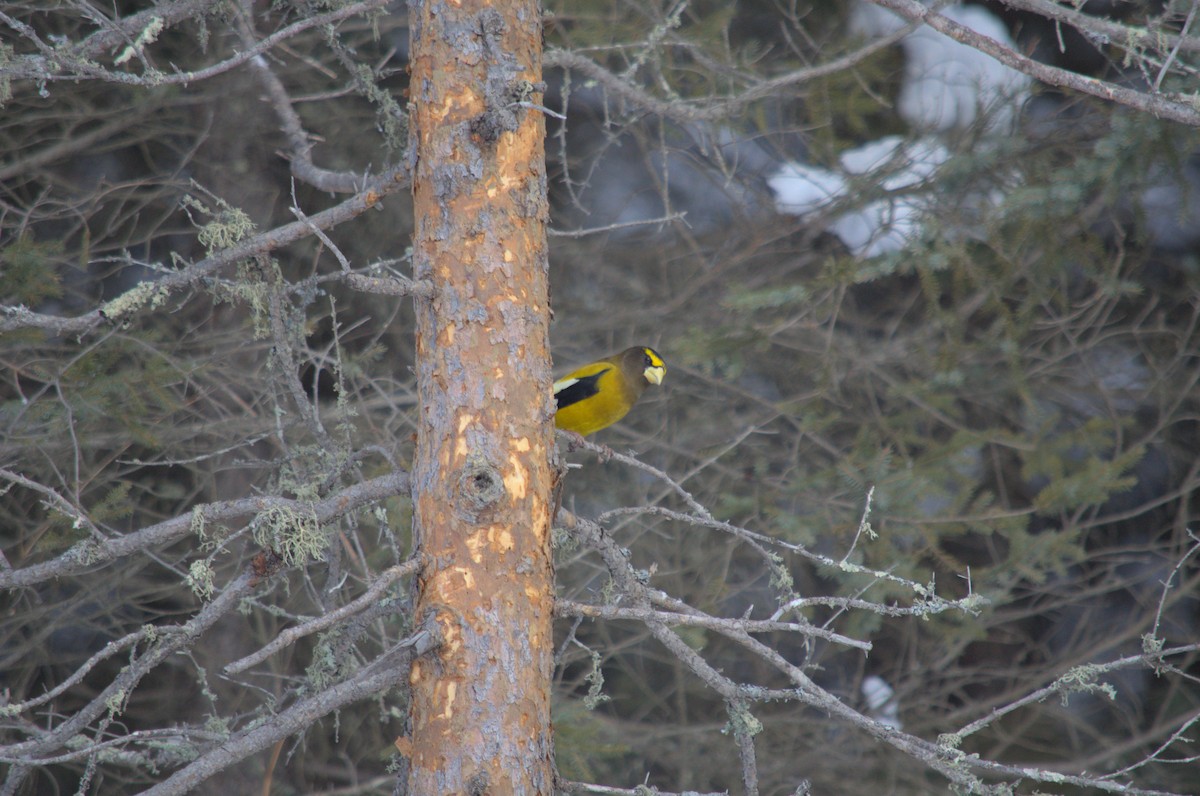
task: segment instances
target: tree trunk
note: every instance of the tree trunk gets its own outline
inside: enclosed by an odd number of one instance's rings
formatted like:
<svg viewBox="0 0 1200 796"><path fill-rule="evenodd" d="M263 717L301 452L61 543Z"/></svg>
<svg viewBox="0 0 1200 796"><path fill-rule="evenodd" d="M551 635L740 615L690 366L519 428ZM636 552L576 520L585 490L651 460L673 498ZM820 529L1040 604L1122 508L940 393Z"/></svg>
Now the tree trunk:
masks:
<svg viewBox="0 0 1200 796"><path fill-rule="evenodd" d="M442 646L413 666L411 713L409 792L413 794L551 794L553 785L550 700L553 582L550 542L553 435L549 361L544 118L528 104L541 104L541 11L533 0L437 2L411 1L411 141L416 158L413 185L415 215L414 276L434 284L433 298L417 300L417 377L421 406L413 484L417 541L428 562L418 583L417 622L434 615L442 634Z"/></svg>

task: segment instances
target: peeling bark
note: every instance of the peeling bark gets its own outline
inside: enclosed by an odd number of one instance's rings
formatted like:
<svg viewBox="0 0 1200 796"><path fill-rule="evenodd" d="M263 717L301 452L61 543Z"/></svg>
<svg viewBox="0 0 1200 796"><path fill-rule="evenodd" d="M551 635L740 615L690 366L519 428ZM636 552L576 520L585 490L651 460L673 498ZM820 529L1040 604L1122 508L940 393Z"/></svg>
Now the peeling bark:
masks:
<svg viewBox="0 0 1200 796"><path fill-rule="evenodd" d="M417 540L428 564L418 581L417 622L433 615L441 630L442 646L412 666L411 736L401 746L411 752L407 788L412 794L551 794L553 787L550 703L553 583L550 543L550 504L553 444L545 224L547 213L543 117L528 105L541 103L541 14L534 2L412 2L409 7L412 38L410 109L415 214L414 277L432 284L432 296L417 299L417 374L421 408L413 483Z"/></svg>

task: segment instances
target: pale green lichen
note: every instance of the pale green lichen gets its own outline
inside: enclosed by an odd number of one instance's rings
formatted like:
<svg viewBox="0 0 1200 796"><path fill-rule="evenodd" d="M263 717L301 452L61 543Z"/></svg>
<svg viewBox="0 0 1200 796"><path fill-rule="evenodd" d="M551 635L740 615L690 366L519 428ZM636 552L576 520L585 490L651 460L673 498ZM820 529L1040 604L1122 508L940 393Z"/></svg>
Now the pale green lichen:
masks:
<svg viewBox="0 0 1200 796"><path fill-rule="evenodd" d="M277 279L279 272L278 261L265 259L256 263L244 261L238 266L238 278L230 283L223 283L215 296L218 301L227 299L240 300L248 306L251 312L253 335L255 339L266 339L270 334L270 292L267 284L263 281L260 264L264 264L273 271Z"/></svg>
<svg viewBox="0 0 1200 796"><path fill-rule="evenodd" d="M207 600L212 596L215 590L214 579L215 573L207 560L196 560L190 565L187 579L187 584L193 593L202 600Z"/></svg>
<svg viewBox="0 0 1200 796"><path fill-rule="evenodd" d="M309 665L306 669L306 676L311 687L315 690L320 691L335 683L339 680L343 664L335 653L334 644L335 633L320 634Z"/></svg>
<svg viewBox="0 0 1200 796"><path fill-rule="evenodd" d="M577 537L567 529L560 526L555 526L552 528L551 539L552 547L557 552L567 555L575 552L580 547L580 543Z"/></svg>
<svg viewBox="0 0 1200 796"><path fill-rule="evenodd" d="M958 750L964 738L958 733L943 733L938 736L937 741L938 746L946 750Z"/></svg>
<svg viewBox="0 0 1200 796"><path fill-rule="evenodd" d="M107 698L105 705L110 715L115 717L125 710L128 693L125 689L119 689Z"/></svg>
<svg viewBox="0 0 1200 796"><path fill-rule="evenodd" d="M5 68L11 61L14 53L13 46L6 44L0 44L0 107L12 99L11 81Z"/></svg>
<svg viewBox="0 0 1200 796"><path fill-rule="evenodd" d="M1049 770L1027 768L1023 770L1025 774L1031 778L1036 778L1047 782L1059 784L1067 782L1066 776L1060 773Z"/></svg>
<svg viewBox="0 0 1200 796"><path fill-rule="evenodd" d="M614 604L618 595L620 590L614 580L610 577L605 583L600 592L602 603L608 605Z"/></svg>
<svg viewBox="0 0 1200 796"><path fill-rule="evenodd" d="M592 649L591 654L592 670L584 677L588 685L588 691L583 700L584 709L591 711L604 702L610 700L610 696L603 694L604 678L602 668L602 656L596 651Z"/></svg>
<svg viewBox="0 0 1200 796"><path fill-rule="evenodd" d="M72 547L70 553L71 558L80 566L88 567L103 560L103 553L98 543L93 540L89 539L80 542Z"/></svg>
<svg viewBox="0 0 1200 796"><path fill-rule="evenodd" d="M249 215L239 208L234 207L219 197L211 197L216 209L211 208L193 196L185 196L182 201L183 208L188 212L193 211L209 217L210 221L199 226L198 239L210 255L218 251L229 247L242 240L254 232L256 228Z"/></svg>
<svg viewBox="0 0 1200 796"><path fill-rule="evenodd" d="M144 281L124 293L108 302L100 308L101 314L110 319L115 320L131 314L147 306L151 309L158 309L166 299L170 292L168 288L160 283L151 281Z"/></svg>
<svg viewBox="0 0 1200 796"><path fill-rule="evenodd" d="M275 505L270 507L258 515L252 523L254 539L258 545L276 550L288 566L298 566L320 557L329 541L313 511L297 511L287 507Z"/></svg>
<svg viewBox="0 0 1200 796"><path fill-rule="evenodd" d="M206 523L203 512L202 507L198 505L193 507L189 528L190 532L203 541L207 538Z"/></svg>
<svg viewBox="0 0 1200 796"><path fill-rule="evenodd" d="M1097 682L1099 676L1107 670L1103 666L1087 664L1072 668L1055 682L1055 686L1060 692L1063 705L1068 705L1070 693L1102 693L1112 701L1116 700L1116 691L1110 684Z"/></svg>
<svg viewBox="0 0 1200 796"><path fill-rule="evenodd" d="M726 734L732 734L736 737L754 737L764 730L763 724L751 712L745 703L739 701L730 703L727 707L729 715L729 720L722 732Z"/></svg>
<svg viewBox="0 0 1200 796"><path fill-rule="evenodd" d="M120 66L127 62L144 51L145 47L155 42L160 34L165 28L165 23L163 19L157 16L151 18L146 26L132 43L128 45L114 61L114 65Z"/></svg>
<svg viewBox="0 0 1200 796"><path fill-rule="evenodd" d="M231 733L229 721L226 717L210 714L206 719L204 726L205 730L224 737L228 737Z"/></svg>
<svg viewBox="0 0 1200 796"><path fill-rule="evenodd" d="M789 595L793 594L794 584L793 577L780 556L774 553L768 553L770 571L769 586L781 594Z"/></svg>

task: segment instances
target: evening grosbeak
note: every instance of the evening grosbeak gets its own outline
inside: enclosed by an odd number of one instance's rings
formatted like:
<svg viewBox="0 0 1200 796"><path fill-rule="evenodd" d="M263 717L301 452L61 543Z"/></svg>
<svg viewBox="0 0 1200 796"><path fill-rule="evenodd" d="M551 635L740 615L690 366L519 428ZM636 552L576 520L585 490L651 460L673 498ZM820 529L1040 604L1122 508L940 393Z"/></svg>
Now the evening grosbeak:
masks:
<svg viewBox="0 0 1200 796"><path fill-rule="evenodd" d="M660 385L666 373L665 363L657 352L647 346L636 346L583 366L555 381L553 387L557 405L555 421L557 427L585 436L611 425L627 415L648 384Z"/></svg>

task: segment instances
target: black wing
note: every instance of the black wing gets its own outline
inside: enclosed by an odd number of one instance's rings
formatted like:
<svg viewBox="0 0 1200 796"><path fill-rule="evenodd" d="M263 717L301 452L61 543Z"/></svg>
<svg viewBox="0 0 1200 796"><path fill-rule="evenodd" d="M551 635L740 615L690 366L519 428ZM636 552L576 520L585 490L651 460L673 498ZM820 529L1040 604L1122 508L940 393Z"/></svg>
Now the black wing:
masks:
<svg viewBox="0 0 1200 796"><path fill-rule="evenodd" d="M596 373L578 378L574 383L558 391L555 396L558 410L596 395L599 391L599 379L612 368L605 368Z"/></svg>

